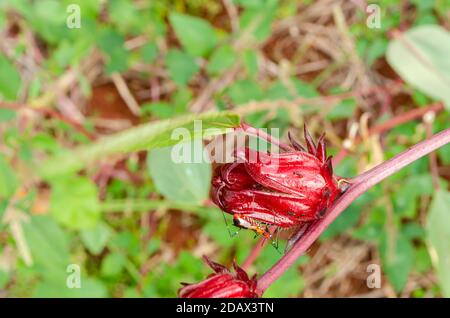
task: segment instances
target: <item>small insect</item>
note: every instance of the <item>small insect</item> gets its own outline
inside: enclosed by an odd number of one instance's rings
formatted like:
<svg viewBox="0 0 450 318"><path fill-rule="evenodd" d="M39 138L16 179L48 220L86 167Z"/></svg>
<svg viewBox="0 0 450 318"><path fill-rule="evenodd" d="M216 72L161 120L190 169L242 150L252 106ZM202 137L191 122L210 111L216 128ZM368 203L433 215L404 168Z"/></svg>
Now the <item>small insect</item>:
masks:
<svg viewBox="0 0 450 318"><path fill-rule="evenodd" d="M212 182L212 199L223 211L232 215L234 225L240 228L249 229L268 239L274 239L269 228L291 228L295 227L304 228L304 225L312 222L324 216L328 208L342 192L340 186L342 178L334 176L330 157L326 158L326 147L323 134L319 139L317 147L305 127L306 150L288 134L294 150L278 154L258 152L249 148L238 149L236 153L236 162L220 166L216 169Z"/></svg>
<svg viewBox="0 0 450 318"><path fill-rule="evenodd" d="M255 233L264 237L271 240L272 236L268 229L268 226L264 224L259 223L256 221L252 219L237 215L236 213L234 216L233 214L233 224L237 227L245 229L253 230Z"/></svg>

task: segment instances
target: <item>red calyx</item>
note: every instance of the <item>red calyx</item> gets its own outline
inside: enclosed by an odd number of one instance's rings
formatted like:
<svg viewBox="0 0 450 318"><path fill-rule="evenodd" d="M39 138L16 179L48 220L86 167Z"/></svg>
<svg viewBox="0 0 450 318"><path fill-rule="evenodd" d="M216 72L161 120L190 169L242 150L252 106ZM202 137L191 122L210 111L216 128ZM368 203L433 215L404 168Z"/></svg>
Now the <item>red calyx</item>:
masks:
<svg viewBox="0 0 450 318"><path fill-rule="evenodd" d="M210 260L205 256L204 258L208 265L213 269L215 273L210 275L206 280L195 284L182 284L184 285L178 292L178 296L182 298L256 298L257 296L256 291L255 293L257 282L255 276L250 279L244 270L242 269L233 262L235 273L233 273L224 266Z"/></svg>
<svg viewBox="0 0 450 318"><path fill-rule="evenodd" d="M317 147L305 127L306 150L289 135L292 144L295 150L279 154L270 154L256 151L248 148L238 149L236 156L236 162L218 167L215 172L212 184L212 199L222 210L239 218L252 219L268 224L286 228L306 222L310 222L321 217L328 207L341 193L336 183L331 164L331 157L326 158L326 148L323 134L320 138Z"/></svg>

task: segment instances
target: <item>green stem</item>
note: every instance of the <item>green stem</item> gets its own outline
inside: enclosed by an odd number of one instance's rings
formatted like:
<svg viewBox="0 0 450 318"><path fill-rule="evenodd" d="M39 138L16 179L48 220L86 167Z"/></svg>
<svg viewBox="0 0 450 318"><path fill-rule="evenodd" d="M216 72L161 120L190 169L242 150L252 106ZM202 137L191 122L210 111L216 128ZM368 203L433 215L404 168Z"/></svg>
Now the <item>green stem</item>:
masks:
<svg viewBox="0 0 450 318"><path fill-rule="evenodd" d="M171 202L166 200L157 200L135 199L127 199L123 200L110 200L102 202L100 206L101 211L108 213L112 213L128 211L137 212L146 212L157 209L161 208L172 209L185 210L200 213L210 209L210 208L202 206Z"/></svg>

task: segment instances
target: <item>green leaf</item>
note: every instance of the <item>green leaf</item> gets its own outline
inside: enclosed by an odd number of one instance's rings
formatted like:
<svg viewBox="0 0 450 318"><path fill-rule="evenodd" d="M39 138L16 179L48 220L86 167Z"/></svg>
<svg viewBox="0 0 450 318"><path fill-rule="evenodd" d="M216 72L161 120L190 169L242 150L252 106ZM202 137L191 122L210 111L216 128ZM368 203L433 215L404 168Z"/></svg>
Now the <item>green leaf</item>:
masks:
<svg viewBox="0 0 450 318"><path fill-rule="evenodd" d="M48 281L41 282L37 285L35 290L33 293L33 297L40 298L103 298L108 296L107 290L104 284L99 280L92 278L84 278L81 275L81 284L80 288L68 288L66 285L66 281L65 279L60 282L46 282Z"/></svg>
<svg viewBox="0 0 450 318"><path fill-rule="evenodd" d="M153 103L147 103L141 106L141 107L142 114L149 113L150 113L154 115L161 119L165 119L170 118L175 114L176 109L169 104L165 102L155 102Z"/></svg>
<svg viewBox="0 0 450 318"><path fill-rule="evenodd" d="M158 48L156 44L152 42L150 43L148 43L141 48L140 51L141 54L143 59L145 62L150 64L154 62L154 61L158 55Z"/></svg>
<svg viewBox="0 0 450 318"><path fill-rule="evenodd" d="M185 282L195 282L201 280L212 272L210 268L204 264L201 259L197 258L187 251L181 251L178 256L177 262L175 264L171 265L165 263L161 264L165 271L159 272L149 273L144 282L143 291L144 297L175 297L177 289L181 287L180 281Z"/></svg>
<svg viewBox="0 0 450 318"><path fill-rule="evenodd" d="M58 222L70 228L77 229L82 229L91 228L95 226L100 217L101 212L99 207L98 196L98 190L91 180L85 177L75 176L65 176L65 177L52 180L52 189L50 201L50 212Z"/></svg>
<svg viewBox="0 0 450 318"><path fill-rule="evenodd" d="M156 122L147 123L101 139L89 145L79 147L74 150L65 152L55 156L42 163L37 165L36 170L42 177L48 178L70 172L76 171L88 164L112 154L146 150L173 145L180 141L176 136L172 137L173 130L179 127L186 142L190 140L202 137L205 138L225 133L227 129L238 126L241 118L237 115L229 112L210 112L197 115L189 115Z"/></svg>
<svg viewBox="0 0 450 318"><path fill-rule="evenodd" d="M148 158L148 170L159 192L172 201L176 202L194 204L200 204L208 198L211 179L211 164L202 160L203 150L202 142L199 139L198 142L180 144L173 147L169 147L157 149L150 152Z"/></svg>
<svg viewBox="0 0 450 318"><path fill-rule="evenodd" d="M10 279L9 273L5 272L4 270L0 269L0 289L4 289L6 285Z"/></svg>
<svg viewBox="0 0 450 318"><path fill-rule="evenodd" d="M374 241L379 240L383 232L383 228L380 224L376 224L372 222L368 222L368 223L363 225L352 232L352 236L357 239L361 240L370 241Z"/></svg>
<svg viewBox="0 0 450 318"><path fill-rule="evenodd" d="M52 61L54 60L59 67L63 69L70 65L77 65L81 59L87 55L91 51L93 39L86 37L74 42L73 40L66 39L59 43L58 47L52 55Z"/></svg>
<svg viewBox="0 0 450 318"><path fill-rule="evenodd" d="M2 11L0 11L0 29L3 29L5 26L6 22L6 18L4 10Z"/></svg>
<svg viewBox="0 0 450 318"><path fill-rule="evenodd" d="M424 273L430 270L432 266L432 263L428 252L426 248L424 247L420 247L415 250L415 270L420 273Z"/></svg>
<svg viewBox="0 0 450 318"><path fill-rule="evenodd" d="M383 266L383 270L396 291L401 292L406 284L409 274L413 266L414 260L414 250L410 241L401 233L397 232L394 237L390 236L386 233L383 237L380 244L380 250Z"/></svg>
<svg viewBox="0 0 450 318"><path fill-rule="evenodd" d="M109 74L116 72L120 72L124 71L128 69L128 62L129 54L124 45L125 40L124 37L112 29L105 29L101 30L97 41L99 47L107 57L107 62L106 69Z"/></svg>
<svg viewBox="0 0 450 318"><path fill-rule="evenodd" d="M82 230L80 233L82 242L86 247L92 254L97 255L101 253L105 247L110 237L112 232L110 228L106 223L102 222L98 222L94 228Z"/></svg>
<svg viewBox="0 0 450 318"><path fill-rule="evenodd" d="M450 165L450 144L448 144L438 149L437 152L441 161L446 165Z"/></svg>
<svg viewBox="0 0 450 318"><path fill-rule="evenodd" d="M256 41L261 42L265 40L271 33L271 27L273 19L275 16L278 0L268 0L262 2L258 5L254 6L248 6L240 16L240 27L243 32L247 32L251 33Z"/></svg>
<svg viewBox="0 0 450 318"><path fill-rule="evenodd" d="M388 41L384 38L377 38L371 43L370 44L367 50L367 54L366 58L367 62L367 65L372 65L376 60L384 55L385 55L386 50L388 45Z"/></svg>
<svg viewBox="0 0 450 318"><path fill-rule="evenodd" d="M170 76L174 82L182 86L185 86L196 72L199 70L199 66L196 61L192 56L181 51L177 49L171 49L167 54L165 60L166 65L168 69Z"/></svg>
<svg viewBox="0 0 450 318"><path fill-rule="evenodd" d="M357 106L355 99L351 98L352 99L345 99L341 101L331 109L331 111L326 114L326 118L329 120L335 120L348 118L352 116Z"/></svg>
<svg viewBox="0 0 450 318"><path fill-rule="evenodd" d="M230 233L235 232L238 230L232 226L232 221L231 216L223 214L225 213L219 209L215 209L201 215L207 220L202 228L202 231L214 240L219 246L229 248L237 243L235 241L243 239L239 232L239 237L236 237L236 240L231 237ZM224 217L227 219L225 224ZM228 229L226 228L228 224Z"/></svg>
<svg viewBox="0 0 450 318"><path fill-rule="evenodd" d="M264 294L264 298L279 298L292 297L300 294L305 287L305 283L303 278L300 274L295 265L286 271L283 275L270 286Z"/></svg>
<svg viewBox="0 0 450 318"><path fill-rule="evenodd" d="M172 105L175 109L177 114L181 114L186 112L188 108L188 104L189 104L193 96L191 91L189 88L185 87L181 87L172 95L171 99L171 103Z"/></svg>
<svg viewBox="0 0 450 318"><path fill-rule="evenodd" d="M34 264L41 275L42 274L48 280L56 280L61 278L64 283L66 274L65 271L68 264L69 266L69 241L67 235L55 221L50 216L34 216L27 222L23 223L23 228L25 235L26 241L30 249Z"/></svg>
<svg viewBox="0 0 450 318"><path fill-rule="evenodd" d="M239 105L245 103L256 100L261 100L263 97L263 92L260 86L256 82L249 80L241 80L236 82L228 88L228 93L233 102L234 103Z"/></svg>
<svg viewBox="0 0 450 318"><path fill-rule="evenodd" d="M172 13L169 17L170 23L171 23L178 38L185 49L191 54L195 56L206 56L214 47L217 43L217 37L214 29L207 21L197 17L176 13Z"/></svg>
<svg viewBox="0 0 450 318"><path fill-rule="evenodd" d="M41 38L52 44L56 44L61 40L68 36L69 32L73 32L74 29L67 28L65 23L67 17L65 7L61 1L53 0L43 0L35 2L23 1L14 1L14 5L26 19L34 33L38 34L40 38Z"/></svg>
<svg viewBox="0 0 450 318"><path fill-rule="evenodd" d="M102 276L109 277L113 277L119 275L124 268L126 263L126 258L123 254L119 253L111 253L106 256L102 262L101 268L101 272Z"/></svg>
<svg viewBox="0 0 450 318"><path fill-rule="evenodd" d="M406 176L402 177L403 185L392 195L392 199L394 204L394 209L395 213L403 217L414 218L417 212L417 207L418 197L421 195L430 195L433 193L433 189L432 178L430 174L420 173L416 172L410 176Z"/></svg>
<svg viewBox="0 0 450 318"><path fill-rule="evenodd" d="M244 66L249 77L254 78L255 78L258 73L258 58L257 54L254 50L248 49L243 52L242 57L242 61L243 59Z"/></svg>
<svg viewBox="0 0 450 318"><path fill-rule="evenodd" d="M409 223L402 226L402 231L405 236L406 237L411 240L414 239L418 239L423 240L425 237L425 230L420 224L416 223Z"/></svg>
<svg viewBox="0 0 450 318"><path fill-rule="evenodd" d="M236 53L234 51L232 47L228 45L225 45L220 47L213 53L209 62L207 66L207 70L209 74L213 75L217 75L228 69L234 65L237 59Z"/></svg>
<svg viewBox="0 0 450 318"><path fill-rule="evenodd" d="M278 279L264 292L264 298L294 297L300 294L305 287L305 282L297 266L304 264L308 259L307 255L303 255ZM260 271L264 271L275 263L279 259L280 255L272 246L267 246L262 252L256 263L257 267ZM279 250L283 250L284 246L279 246Z"/></svg>
<svg viewBox="0 0 450 318"><path fill-rule="evenodd" d="M364 208L374 199L370 192L366 192L366 193L357 199L347 208L345 212L340 215L325 231L320 238L322 240L326 240L331 238L346 231L356 225Z"/></svg>
<svg viewBox="0 0 450 318"><path fill-rule="evenodd" d="M139 25L141 18L139 14L140 12L134 5L132 1L126 0L111 0L108 4L108 12L111 20L117 27L121 32L128 33L134 31Z"/></svg>
<svg viewBox="0 0 450 318"><path fill-rule="evenodd" d="M280 81L279 80L274 82L271 86L269 86L266 92L265 98L272 100L284 100L288 99L290 100L292 99L292 95L288 88Z"/></svg>
<svg viewBox="0 0 450 318"><path fill-rule="evenodd" d="M443 190L436 191L428 214L426 227L428 240L430 243L430 252L437 274L444 297L450 297L450 215L449 211L450 203L450 192Z"/></svg>
<svg viewBox="0 0 450 318"><path fill-rule="evenodd" d="M448 1L442 0L438 0L436 3L435 8L436 11L441 17L445 17L448 13L450 9L450 4Z"/></svg>
<svg viewBox="0 0 450 318"><path fill-rule="evenodd" d="M420 12L425 11L431 10L434 8L436 1L434 0L411 0L411 1L417 8Z"/></svg>
<svg viewBox="0 0 450 318"><path fill-rule="evenodd" d="M1 108L0 111L0 122L4 122L9 121L16 118L16 111L4 108Z"/></svg>
<svg viewBox="0 0 450 318"><path fill-rule="evenodd" d="M13 64L4 56L0 53L0 99L8 100L13 101L17 99L22 83L20 75Z"/></svg>
<svg viewBox="0 0 450 318"><path fill-rule="evenodd" d="M439 21L434 14L430 11L419 15L416 18L415 23L414 21L414 26L425 25L439 24Z"/></svg>
<svg viewBox="0 0 450 318"><path fill-rule="evenodd" d="M425 25L411 29L389 44L387 52L387 59L389 63L400 76L411 85L421 90L428 95L436 99L443 101L448 109L450 109L450 61L447 56L450 56L450 33L440 26L432 25Z"/></svg>
<svg viewBox="0 0 450 318"><path fill-rule="evenodd" d="M234 0L233 2L237 5L244 6L242 7L249 8L258 8L262 6L266 0Z"/></svg>
<svg viewBox="0 0 450 318"><path fill-rule="evenodd" d="M128 231L123 231L115 235L115 236L108 245L111 249L115 251L119 251L126 255L134 256L138 255L141 251L141 245L139 239L135 234Z"/></svg>
<svg viewBox="0 0 450 318"><path fill-rule="evenodd" d="M17 186L17 179L15 174L13 170L10 166L5 157L1 154L0 155L0 199L7 198L9 198L14 192Z"/></svg>

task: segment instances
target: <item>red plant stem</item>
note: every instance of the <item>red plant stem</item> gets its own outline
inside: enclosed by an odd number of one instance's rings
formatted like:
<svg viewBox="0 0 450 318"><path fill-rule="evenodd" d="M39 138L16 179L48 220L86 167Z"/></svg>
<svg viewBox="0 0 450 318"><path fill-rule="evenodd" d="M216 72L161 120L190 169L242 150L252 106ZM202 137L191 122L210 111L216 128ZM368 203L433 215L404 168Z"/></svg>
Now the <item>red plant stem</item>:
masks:
<svg viewBox="0 0 450 318"><path fill-rule="evenodd" d="M259 137L273 144L286 151L293 150L293 148L268 134L261 130L253 127L243 122L241 124L241 129L248 134L254 136Z"/></svg>
<svg viewBox="0 0 450 318"><path fill-rule="evenodd" d="M435 103L426 107L412 110L408 112L399 115L381 124L375 126L369 129L369 135L375 134L379 134L387 131L397 126L413 120L417 119L421 117L425 114L429 112L433 112L437 113L443 110L444 108L442 103ZM244 269L248 269L260 254L267 242L264 237L261 237L253 248L250 253L245 260L242 266ZM335 166L347 156L349 152L347 149L342 149L333 159L333 166ZM263 132L257 129L252 127L245 124L247 130L248 127L253 128L250 130L258 131L260 136L262 136ZM361 142L361 138L357 137L354 142L356 144Z"/></svg>
<svg viewBox="0 0 450 318"><path fill-rule="evenodd" d="M368 130L369 135L371 135L383 133L397 126L405 123L419 118L429 112L437 113L443 110L444 108L442 103L434 103L427 107L415 109L412 110L394 117L381 124L374 126ZM337 165L349 152L349 150L344 148L333 158L333 165ZM362 139L360 136L353 141L354 144L358 144Z"/></svg>
<svg viewBox="0 0 450 318"><path fill-rule="evenodd" d="M378 134L389 130L400 125L405 123L419 118L426 114L426 113L431 112L438 113L444 109L443 103L433 103L426 107L421 108L417 108L407 112L399 115L381 124L375 126L369 129L369 134Z"/></svg>
<svg viewBox="0 0 450 318"><path fill-rule="evenodd" d="M241 266L246 272L260 254L267 242L267 240L265 237L261 237L253 248L250 253L242 264Z"/></svg>
<svg viewBox="0 0 450 318"><path fill-rule="evenodd" d="M71 126L90 140L95 140L96 138L95 134L94 134L89 131L79 123L70 118L67 117L54 110L45 108L34 108L24 104L9 102L0 102L0 108L10 109L16 111L18 111L22 109L26 109L31 111L40 113L51 117L61 121Z"/></svg>
<svg viewBox="0 0 450 318"><path fill-rule="evenodd" d="M306 232L282 258L258 280L257 293L260 295L277 279L289 268L293 265L298 258L314 243L328 226L357 198L373 186L394 173L413 162L446 144L450 142L450 128L449 128L435 135L430 138L415 145L403 152L377 166L352 180L352 184L348 189L333 205L322 219L312 224Z"/></svg>

